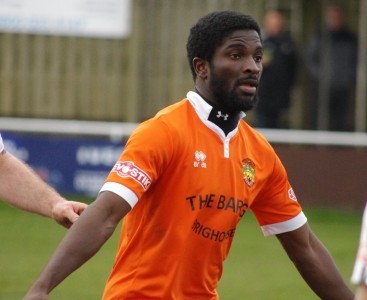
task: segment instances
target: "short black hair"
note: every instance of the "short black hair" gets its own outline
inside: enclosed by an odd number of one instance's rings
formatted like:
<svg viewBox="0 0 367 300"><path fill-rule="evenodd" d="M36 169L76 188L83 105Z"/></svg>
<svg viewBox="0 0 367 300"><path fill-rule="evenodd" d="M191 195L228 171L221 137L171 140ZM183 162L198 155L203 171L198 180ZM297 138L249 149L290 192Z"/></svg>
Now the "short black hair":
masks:
<svg viewBox="0 0 367 300"><path fill-rule="evenodd" d="M226 37L236 30L255 30L259 35L261 40L261 30L259 25L251 16L235 11L215 11L199 19L197 23L190 29L190 32L186 46L187 52L187 56L194 80L196 79L196 73L192 64L193 58L198 57L210 62L217 47L221 45Z"/></svg>

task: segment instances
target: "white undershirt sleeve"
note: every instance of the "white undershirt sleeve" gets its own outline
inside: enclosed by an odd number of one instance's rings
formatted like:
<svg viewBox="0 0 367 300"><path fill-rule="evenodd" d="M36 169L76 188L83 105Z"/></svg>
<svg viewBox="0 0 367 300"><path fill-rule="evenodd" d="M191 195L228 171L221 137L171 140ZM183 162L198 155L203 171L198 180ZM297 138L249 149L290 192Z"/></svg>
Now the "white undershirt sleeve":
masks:
<svg viewBox="0 0 367 300"><path fill-rule="evenodd" d="M136 194L131 190L123 185L120 184L115 182L106 182L102 187L100 191L100 192L107 191L113 192L122 198L133 208L138 201L138 198Z"/></svg>
<svg viewBox="0 0 367 300"><path fill-rule="evenodd" d="M289 220L282 222L261 226L264 236L268 236L278 234L295 230L299 228L307 222L307 219L303 212L301 211L297 216Z"/></svg>

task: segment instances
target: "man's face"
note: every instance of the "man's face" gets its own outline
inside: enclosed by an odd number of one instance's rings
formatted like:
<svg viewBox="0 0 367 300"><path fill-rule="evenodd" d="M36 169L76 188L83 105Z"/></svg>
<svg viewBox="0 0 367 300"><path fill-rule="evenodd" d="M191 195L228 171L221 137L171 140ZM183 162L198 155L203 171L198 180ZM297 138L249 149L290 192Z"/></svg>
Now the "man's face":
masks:
<svg viewBox="0 0 367 300"><path fill-rule="evenodd" d="M326 23L329 28L329 29L337 31L341 29L342 28L344 23L343 12L340 7L336 6L331 6L327 9L326 16Z"/></svg>
<svg viewBox="0 0 367 300"><path fill-rule="evenodd" d="M253 108L257 101L257 91L258 83L262 70L262 66L261 61L263 53L261 40L257 32L253 30L239 30L233 32L216 50L209 66L207 85L207 89L211 94L210 99L220 105L227 109L228 112L232 112L247 111Z"/></svg>

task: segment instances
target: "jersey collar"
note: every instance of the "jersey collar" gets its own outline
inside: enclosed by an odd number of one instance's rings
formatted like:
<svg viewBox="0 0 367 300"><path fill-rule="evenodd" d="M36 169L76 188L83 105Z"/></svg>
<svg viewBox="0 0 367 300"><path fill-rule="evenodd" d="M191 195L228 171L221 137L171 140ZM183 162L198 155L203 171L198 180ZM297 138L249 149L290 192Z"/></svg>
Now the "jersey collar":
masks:
<svg viewBox="0 0 367 300"><path fill-rule="evenodd" d="M215 131L220 135L226 136L225 135L222 129L217 125L210 121L209 122L209 117L213 107L201 97L198 93L191 91L190 90L187 94L187 98L191 104L194 108L197 114L203 123L208 127ZM227 135L228 137L234 135L237 131L237 127L233 130ZM243 112L241 112L240 115L240 119L241 119L247 115Z"/></svg>

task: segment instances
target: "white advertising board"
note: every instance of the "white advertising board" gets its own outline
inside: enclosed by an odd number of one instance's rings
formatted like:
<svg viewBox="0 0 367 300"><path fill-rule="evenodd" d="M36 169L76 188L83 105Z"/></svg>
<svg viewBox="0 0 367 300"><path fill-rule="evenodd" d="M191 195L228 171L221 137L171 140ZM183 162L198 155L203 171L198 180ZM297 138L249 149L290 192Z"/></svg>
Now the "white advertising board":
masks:
<svg viewBox="0 0 367 300"><path fill-rule="evenodd" d="M106 38L125 38L129 36L131 28L131 0L0 0L0 31L5 32L56 35L97 37Z"/></svg>

